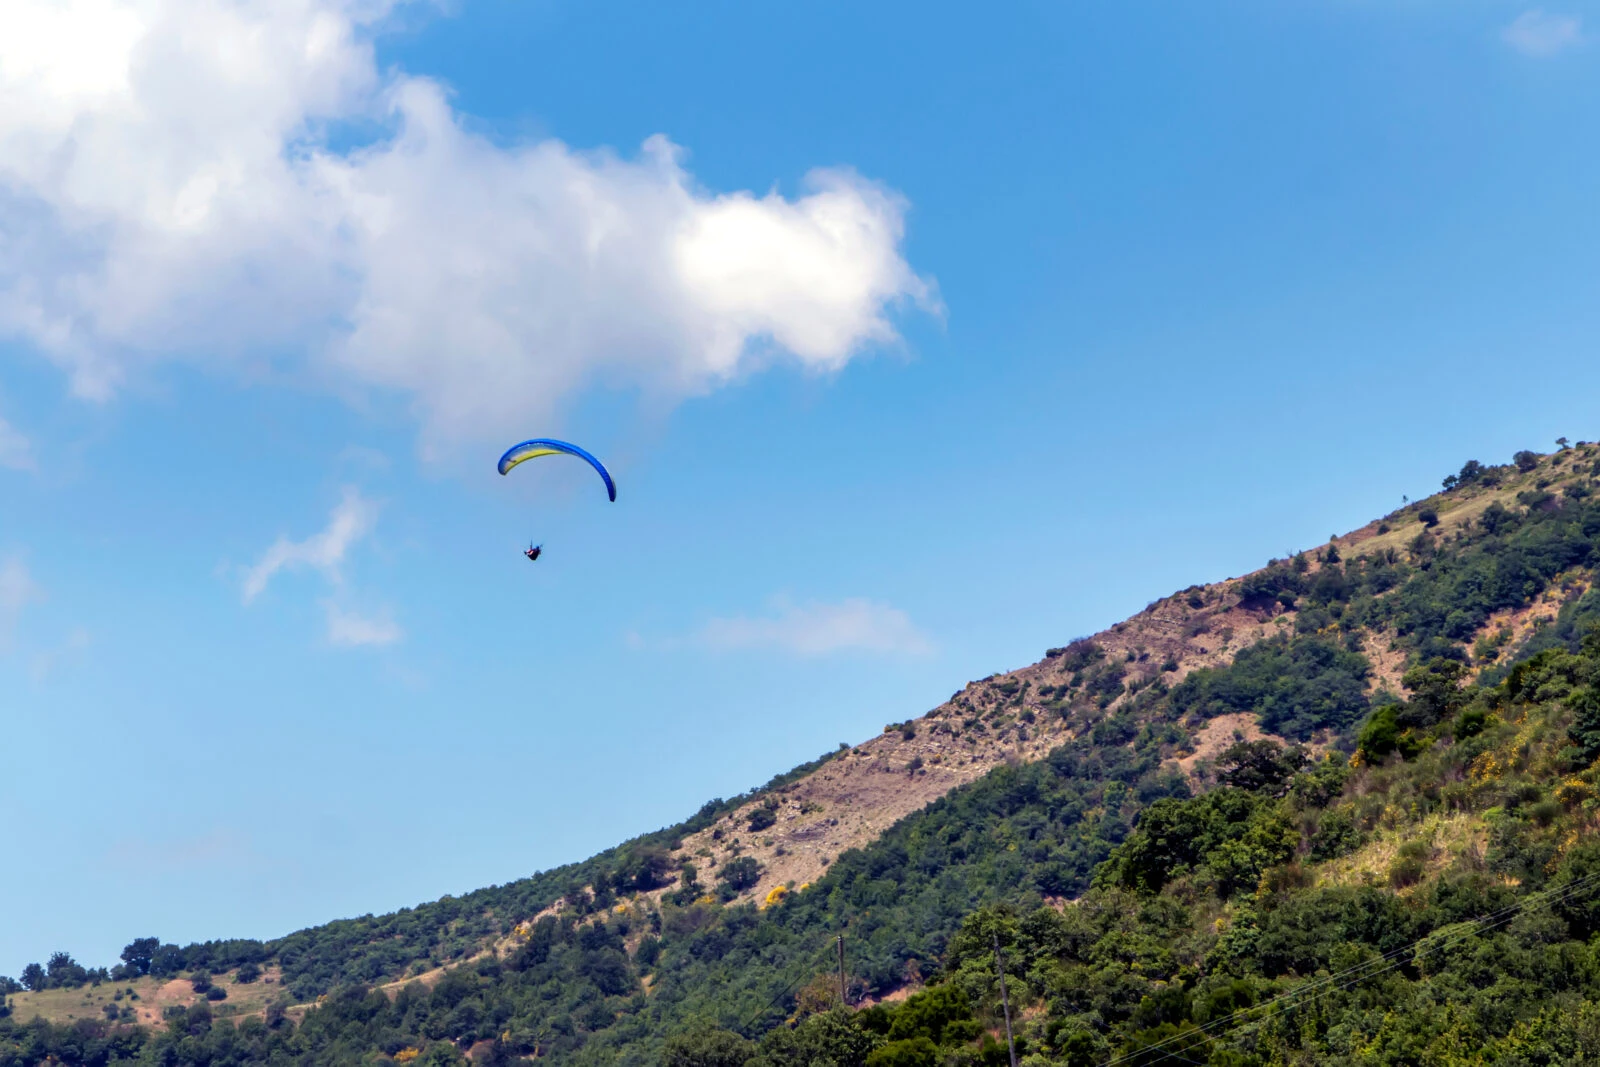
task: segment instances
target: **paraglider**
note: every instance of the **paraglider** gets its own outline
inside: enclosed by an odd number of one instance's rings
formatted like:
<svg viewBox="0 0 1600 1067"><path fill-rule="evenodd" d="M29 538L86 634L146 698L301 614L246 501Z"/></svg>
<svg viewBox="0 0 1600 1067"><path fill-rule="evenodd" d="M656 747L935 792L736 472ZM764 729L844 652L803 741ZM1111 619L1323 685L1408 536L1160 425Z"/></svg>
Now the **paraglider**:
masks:
<svg viewBox="0 0 1600 1067"><path fill-rule="evenodd" d="M610 474L599 460L584 449L572 444L552 439L533 439L513 446L499 459L498 468L500 475L505 475L516 466L530 459L553 455L567 455L577 457L589 463L601 477L606 487L609 500L614 502L616 498L616 486ZM542 553L542 545L531 544L523 553L529 561L537 561Z"/></svg>
<svg viewBox="0 0 1600 1067"><path fill-rule="evenodd" d="M505 475L516 466L530 459L551 455L571 455L585 460L599 473L607 489L609 498L613 503L616 499L616 486L610 474L597 458L576 445L552 439L533 439L514 446L501 457L498 466L499 474Z"/></svg>

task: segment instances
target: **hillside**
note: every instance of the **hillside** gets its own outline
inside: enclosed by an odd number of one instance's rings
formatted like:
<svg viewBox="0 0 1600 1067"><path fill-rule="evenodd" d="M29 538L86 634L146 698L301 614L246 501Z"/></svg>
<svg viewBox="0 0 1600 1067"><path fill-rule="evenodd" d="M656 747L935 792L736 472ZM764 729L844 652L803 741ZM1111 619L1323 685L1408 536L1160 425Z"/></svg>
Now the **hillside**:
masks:
<svg viewBox="0 0 1600 1067"><path fill-rule="evenodd" d="M1588 904L1600 748L1600 648L1581 643L1600 606L1591 586L1600 555L1599 446L1583 444L1493 468L1470 463L1436 496L1239 579L1181 590L1104 632L1051 649L1039 663L972 683L930 712L584 863L386 916L341 921L273 941L144 946L114 973L89 973L66 959L34 972L0 1024L0 1063L428 1062L538 1058L563 1063L1003 1063L991 941L1009 945L1018 1027L1030 1063L1573 1062L1600 1054L1600 968L1588 940L1600 927ZM837 1007L836 936L845 936L851 1011Z"/></svg>

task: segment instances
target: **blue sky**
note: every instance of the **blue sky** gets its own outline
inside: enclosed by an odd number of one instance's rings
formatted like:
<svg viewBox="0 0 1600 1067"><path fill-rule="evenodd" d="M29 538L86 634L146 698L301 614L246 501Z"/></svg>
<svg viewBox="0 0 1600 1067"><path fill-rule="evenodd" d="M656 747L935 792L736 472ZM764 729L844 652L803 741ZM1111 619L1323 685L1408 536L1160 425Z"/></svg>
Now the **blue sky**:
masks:
<svg viewBox="0 0 1600 1067"><path fill-rule="evenodd" d="M1600 76L1587 10L1479 3L1017 5L1003 15L928 5L654 5L465 0L452 6L113 0L104 19L76 0L24 0L1 15L0 215L0 788L15 864L0 890L0 974L61 948L99 965L131 938L269 937L337 916L384 911L574 860L930 707L964 683L1124 617L1175 588L1241 573L1428 492L1463 461L1599 434L1593 113ZM492 464L506 444L536 435L570 436L605 457L620 483L616 505L582 464L540 459L501 479ZM219 61L225 39L261 50Z"/></svg>

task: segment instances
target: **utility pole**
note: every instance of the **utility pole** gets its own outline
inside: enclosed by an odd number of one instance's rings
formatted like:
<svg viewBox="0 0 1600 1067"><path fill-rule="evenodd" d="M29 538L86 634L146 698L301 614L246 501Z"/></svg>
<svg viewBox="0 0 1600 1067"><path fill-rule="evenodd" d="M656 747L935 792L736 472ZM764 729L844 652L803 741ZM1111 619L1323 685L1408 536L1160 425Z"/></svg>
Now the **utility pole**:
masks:
<svg viewBox="0 0 1600 1067"><path fill-rule="evenodd" d="M997 930L993 934L993 941L1004 1016L1010 1067L1018 1067L1018 1062L1014 1042L1006 988L1001 950Z"/></svg>
<svg viewBox="0 0 1600 1067"><path fill-rule="evenodd" d="M848 1007L846 988L845 961L843 938L842 934L837 936L837 947L840 997L841 1007Z"/></svg>

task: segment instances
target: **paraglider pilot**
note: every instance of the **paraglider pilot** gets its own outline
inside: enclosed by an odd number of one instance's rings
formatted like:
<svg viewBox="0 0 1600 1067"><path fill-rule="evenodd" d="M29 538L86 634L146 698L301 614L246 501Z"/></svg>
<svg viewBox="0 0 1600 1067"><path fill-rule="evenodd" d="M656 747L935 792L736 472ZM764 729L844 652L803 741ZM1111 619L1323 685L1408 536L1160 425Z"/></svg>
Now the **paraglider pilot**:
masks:
<svg viewBox="0 0 1600 1067"><path fill-rule="evenodd" d="M542 550L542 545L530 545L530 547L524 551L524 555L531 561L535 561L540 557Z"/></svg>

